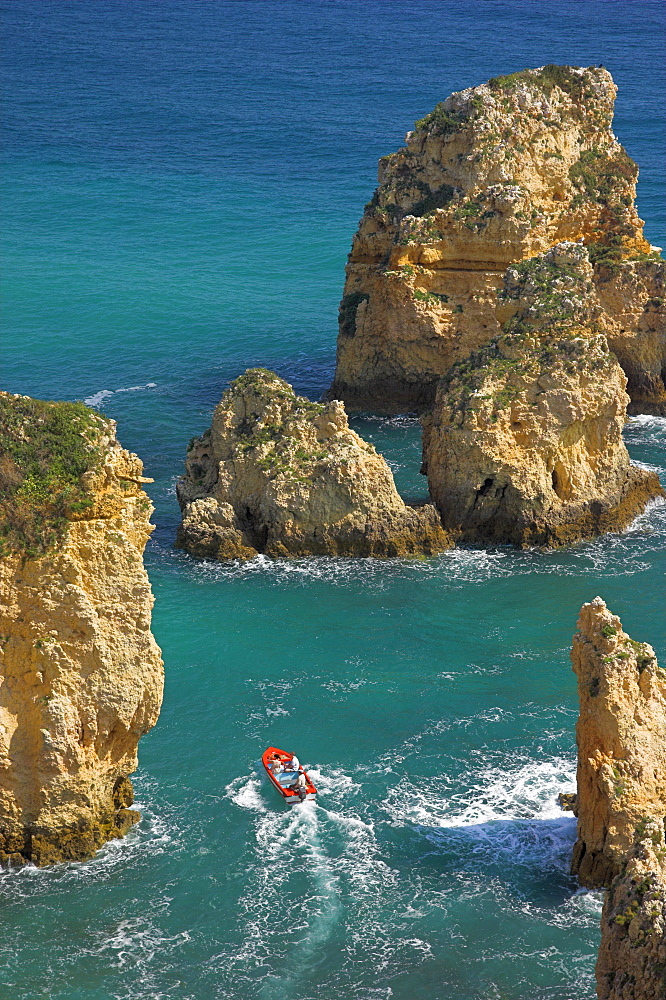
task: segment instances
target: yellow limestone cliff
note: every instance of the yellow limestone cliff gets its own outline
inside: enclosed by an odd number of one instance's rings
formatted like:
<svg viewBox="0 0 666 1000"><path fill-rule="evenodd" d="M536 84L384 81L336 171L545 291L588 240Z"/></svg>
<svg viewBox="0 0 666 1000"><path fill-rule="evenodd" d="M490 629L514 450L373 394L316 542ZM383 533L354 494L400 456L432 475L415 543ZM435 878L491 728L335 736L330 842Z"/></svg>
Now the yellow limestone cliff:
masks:
<svg viewBox="0 0 666 1000"><path fill-rule="evenodd" d="M344 555L385 557L438 552L452 545L433 506L407 507L397 492L390 468L376 450L349 428L343 405L336 401L323 405L298 396L286 382L265 369L250 369L231 384L214 413L211 429L190 444L186 459L186 474L178 482L177 491L183 514L176 545L196 556L220 559L248 559L259 553L275 556Z"/></svg>
<svg viewBox="0 0 666 1000"><path fill-rule="evenodd" d="M572 872L588 887L608 887L623 868L635 841L636 834L650 819L663 826L666 815L666 672L659 667L652 646L632 640L623 630L619 619L610 612L601 598L597 597L581 609L571 654L573 669L578 679L580 714L576 729L578 757L576 812L578 819L578 835L572 858Z"/></svg>
<svg viewBox="0 0 666 1000"><path fill-rule="evenodd" d="M0 515L0 861L41 865L90 857L106 840L123 835L141 816L129 807L133 797L129 776L137 767L137 741L156 723L161 703L163 683L162 657L150 631L153 598L141 555L152 529L148 519L153 506L143 490L142 462L117 443L114 424L80 404L49 403L3 393L0 397Z"/></svg>
<svg viewBox="0 0 666 1000"><path fill-rule="evenodd" d="M580 711L576 732L578 751L577 791L572 804L578 819L578 836L572 855L572 871L584 886L608 889L604 901L601 922L601 939L596 968L598 1000L666 1000L666 672L659 667L651 645L632 640L599 596L581 608L571 654L573 669L577 676Z"/></svg>
<svg viewBox="0 0 666 1000"><path fill-rule="evenodd" d="M664 495L656 474L631 465L622 437L627 402L626 379L600 330L587 249L581 244L565 242L538 256L509 268L499 298L498 317L503 323L502 334L480 351L454 366L438 388L433 411L424 418L424 470L428 476L430 492L447 530L463 543L558 546L627 526L651 498Z"/></svg>
<svg viewBox="0 0 666 1000"><path fill-rule="evenodd" d="M582 68L551 65L492 79L488 83L453 94L417 123L402 149L380 160L377 191L366 209L352 244L340 313L336 371L329 397L344 400L348 408L391 413L430 408L438 381L456 363L491 341L500 331L495 314L496 294L508 265L536 255L563 241L584 241L599 264L602 283L631 256L649 262L653 256L634 207L637 168L610 130L616 89L610 74L601 67ZM663 283L663 263L651 262L661 276L624 280L619 298L612 289L604 289L619 341L625 342L638 398L662 413L664 386L655 358L664 356L664 322L653 286Z"/></svg>
<svg viewBox="0 0 666 1000"><path fill-rule="evenodd" d="M628 379L627 391L630 397L629 413L651 413L666 416L666 262L653 260L623 261L611 256L599 258L595 265L595 288L599 309L599 322L606 335L610 348L616 356Z"/></svg>
<svg viewBox="0 0 666 1000"><path fill-rule="evenodd" d="M666 849L663 821L646 820L641 822L635 833L635 843L621 872L613 882L604 900L601 924L601 940L596 967L597 993L599 1000L664 1000L666 996Z"/></svg>

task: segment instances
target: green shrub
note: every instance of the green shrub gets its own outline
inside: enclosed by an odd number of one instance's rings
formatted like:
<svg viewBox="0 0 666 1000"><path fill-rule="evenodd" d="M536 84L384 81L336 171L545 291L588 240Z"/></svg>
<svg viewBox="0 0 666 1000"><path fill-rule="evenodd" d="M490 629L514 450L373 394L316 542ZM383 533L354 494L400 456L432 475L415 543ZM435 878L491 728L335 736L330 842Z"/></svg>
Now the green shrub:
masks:
<svg viewBox="0 0 666 1000"><path fill-rule="evenodd" d="M416 121L414 126L416 130L431 130L443 135L455 132L461 129L467 123L468 119L463 113L447 111L443 102L439 102L431 112L422 118Z"/></svg>
<svg viewBox="0 0 666 1000"><path fill-rule="evenodd" d="M421 182L418 186L423 191L424 195L423 199L414 204L410 210L410 214L417 216L423 216L447 205L453 197L456 189L450 185L444 185L436 190L432 190L426 185Z"/></svg>
<svg viewBox="0 0 666 1000"><path fill-rule="evenodd" d="M620 149L610 154L594 148L582 152L578 160L569 168L569 177L579 193L574 197L574 206L582 203L585 198L601 204L612 206L626 205L627 198L624 194L627 184L633 184L637 176L637 166L621 146Z"/></svg>
<svg viewBox="0 0 666 1000"><path fill-rule="evenodd" d="M100 465L102 458L101 436L109 422L81 403L40 401L24 397L0 396L0 556L17 550L29 556L38 556L63 537L70 513L80 513L92 504L92 499L81 484L81 475Z"/></svg>
<svg viewBox="0 0 666 1000"><path fill-rule="evenodd" d="M362 302L369 300L369 295L365 293L353 292L344 296L339 307L339 328L341 336L354 337L356 332L356 315L358 307Z"/></svg>

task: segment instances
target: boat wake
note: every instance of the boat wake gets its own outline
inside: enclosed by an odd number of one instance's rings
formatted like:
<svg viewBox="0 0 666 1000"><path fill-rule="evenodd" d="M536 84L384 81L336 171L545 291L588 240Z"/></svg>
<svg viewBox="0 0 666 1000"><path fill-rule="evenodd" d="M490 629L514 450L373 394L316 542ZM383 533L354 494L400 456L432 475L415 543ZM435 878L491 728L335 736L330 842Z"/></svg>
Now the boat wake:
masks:
<svg viewBox="0 0 666 1000"><path fill-rule="evenodd" d="M88 397L84 398L84 403L89 406L97 408L107 399L114 395L121 393L134 392L157 387L157 383L151 382L150 383L111 390L106 389L100 390Z"/></svg>
<svg viewBox="0 0 666 1000"><path fill-rule="evenodd" d="M237 990L242 982L261 980L258 995L271 1000L292 997L315 975L323 954L334 952L344 969L372 963L377 972L415 965L431 951L429 943L413 933L412 925L415 913L407 914L408 935L386 915L409 909L399 874L387 864L377 839L374 823L361 816L354 806L355 799L361 800L362 787L342 771L307 767L325 803L310 801L289 808L275 801L274 790L254 774L237 779L227 787L227 795L237 806L251 813L254 837L248 853L249 886L239 901L243 943L234 956L224 955L224 961L232 964ZM384 988L376 997L390 996Z"/></svg>

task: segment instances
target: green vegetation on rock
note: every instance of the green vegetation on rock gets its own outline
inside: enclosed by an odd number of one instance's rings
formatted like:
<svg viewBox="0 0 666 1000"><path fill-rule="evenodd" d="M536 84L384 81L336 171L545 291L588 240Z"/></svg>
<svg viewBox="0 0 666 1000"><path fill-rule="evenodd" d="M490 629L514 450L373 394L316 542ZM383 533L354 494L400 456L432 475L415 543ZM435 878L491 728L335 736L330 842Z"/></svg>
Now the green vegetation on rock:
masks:
<svg viewBox="0 0 666 1000"><path fill-rule="evenodd" d="M637 175L637 166L623 148L619 147L611 153L603 152L596 148L583 151L578 160L569 168L569 177L578 191L573 201L574 207L581 204L586 198L601 204L611 206L618 203L628 208L633 200L625 190L627 185L635 183Z"/></svg>
<svg viewBox="0 0 666 1000"><path fill-rule="evenodd" d="M359 305L363 302L369 300L369 295L365 293L353 292L344 296L341 302L339 310L339 327L341 336L353 337L356 332L356 313Z"/></svg>
<svg viewBox="0 0 666 1000"><path fill-rule="evenodd" d="M447 111L443 102L439 102L431 112L415 122L415 130L433 130L438 132L439 134L444 135L458 131L467 123L468 119L464 114L457 112Z"/></svg>
<svg viewBox="0 0 666 1000"><path fill-rule="evenodd" d="M537 86L549 96L555 85L573 100L578 102L595 95L590 85L586 73L577 73L573 67L549 64L536 70L527 69L502 76L492 77L488 83L491 89L498 91L508 90L520 85L530 85Z"/></svg>
<svg viewBox="0 0 666 1000"><path fill-rule="evenodd" d="M423 216L433 212L437 209L445 207L452 199L456 189L450 185L444 185L438 189L432 191L424 182L417 182L417 186L422 190L424 197L411 207L409 214L417 216Z"/></svg>
<svg viewBox="0 0 666 1000"><path fill-rule="evenodd" d="M82 475L100 465L103 455L100 439L103 432L109 430L108 422L82 403L41 401L26 397L1 395L0 403L0 555L5 556L16 550L30 557L42 554L63 536L70 515L80 513L92 504L92 499L81 482Z"/></svg>

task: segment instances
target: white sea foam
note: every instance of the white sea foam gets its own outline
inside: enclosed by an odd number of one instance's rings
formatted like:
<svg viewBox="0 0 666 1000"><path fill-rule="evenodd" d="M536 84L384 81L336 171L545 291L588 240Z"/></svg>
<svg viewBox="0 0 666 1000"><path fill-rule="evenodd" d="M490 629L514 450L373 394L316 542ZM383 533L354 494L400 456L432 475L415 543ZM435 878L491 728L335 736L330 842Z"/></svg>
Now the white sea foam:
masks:
<svg viewBox="0 0 666 1000"><path fill-rule="evenodd" d="M84 399L85 404L92 407L97 407L106 399L114 394L112 390L100 390L91 396Z"/></svg>
<svg viewBox="0 0 666 1000"><path fill-rule="evenodd" d="M488 767L472 778L471 786L463 792L455 792L432 781L423 787L406 776L389 794L384 808L396 826L411 825L421 830L426 838L435 845L453 849L451 834L464 836L464 852L467 858L503 857L513 864L526 864L565 870L575 835L575 820L557 805L557 793L575 791L575 766L568 758L556 758L546 761L526 762L515 768Z"/></svg>
<svg viewBox="0 0 666 1000"><path fill-rule="evenodd" d="M473 778L471 789L462 792L453 793L441 799L432 796L430 788L414 785L408 777L390 794L385 808L396 822L442 827L464 827L502 820L562 818L563 814L557 803L558 792L575 791L575 764L567 758L556 758L548 761L530 761L514 769L491 767L483 770Z"/></svg>
<svg viewBox="0 0 666 1000"><path fill-rule="evenodd" d="M639 414L641 415L630 416L627 423L625 431L632 431L636 429L640 432L649 434L656 432L660 434L659 442L664 444L666 437L666 417L662 416L646 414Z"/></svg>
<svg viewBox="0 0 666 1000"><path fill-rule="evenodd" d="M189 941L191 936L186 930L173 935L167 935L151 917L142 915L119 921L113 932L106 937L96 950L98 954L104 955L107 961L118 968L140 964L144 965L153 961L157 954L163 962L165 954Z"/></svg>
<svg viewBox="0 0 666 1000"><path fill-rule="evenodd" d="M150 383L112 390L106 389L100 390L83 400L85 404L92 407L97 407L114 394L139 391L150 388L155 388L158 384L150 381Z"/></svg>
<svg viewBox="0 0 666 1000"><path fill-rule="evenodd" d="M226 796L231 799L234 803L242 808L258 811L264 811L266 807L261 793L262 783L258 777L254 776L243 776L232 781L225 789Z"/></svg>

